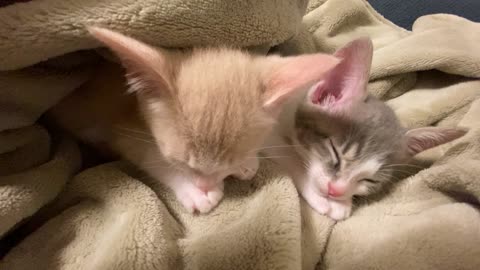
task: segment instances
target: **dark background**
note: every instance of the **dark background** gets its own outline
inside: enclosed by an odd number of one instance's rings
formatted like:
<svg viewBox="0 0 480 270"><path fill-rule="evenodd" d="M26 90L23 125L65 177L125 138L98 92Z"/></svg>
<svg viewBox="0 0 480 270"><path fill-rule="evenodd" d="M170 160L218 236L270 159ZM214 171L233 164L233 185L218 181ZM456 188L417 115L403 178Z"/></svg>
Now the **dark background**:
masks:
<svg viewBox="0 0 480 270"><path fill-rule="evenodd" d="M418 17L429 14L442 13L455 14L473 21L480 22L480 0L368 0L369 3L381 14L386 18L396 24L406 29L410 30L413 23Z"/></svg>

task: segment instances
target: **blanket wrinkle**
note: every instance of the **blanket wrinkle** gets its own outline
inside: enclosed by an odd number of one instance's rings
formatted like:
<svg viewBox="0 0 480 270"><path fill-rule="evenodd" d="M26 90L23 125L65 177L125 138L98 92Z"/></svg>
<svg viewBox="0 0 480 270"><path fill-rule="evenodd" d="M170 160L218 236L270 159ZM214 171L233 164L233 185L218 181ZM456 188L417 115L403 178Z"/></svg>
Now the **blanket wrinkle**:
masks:
<svg viewBox="0 0 480 270"><path fill-rule="evenodd" d="M89 36L85 29L85 25L101 25L131 35L153 45L168 47L185 47L227 44L242 47L258 45L271 46L281 43L295 34L306 6L306 0L288 0L274 1L270 0L240 1L203 0L199 1L183 0L179 1L165 0L160 1L156 0L85 0L80 3L75 0L46 0L12 5L0 9L0 46L0 70L11 70L29 66L53 57L80 50L98 47L99 43Z"/></svg>
<svg viewBox="0 0 480 270"><path fill-rule="evenodd" d="M478 209L480 198L480 52L480 24L453 15L439 14L420 17L409 32L381 17L365 0L261 0L257 1L173 0L37 0L0 7L0 102L0 253L0 269L213 269L375 269L476 270L480 264L480 213ZM360 201L349 219L338 223L314 212L297 193L294 186L275 164L269 161L262 162L258 175L252 181L226 180L224 200L209 215L190 215L176 200L173 193L125 162L112 162L87 168L81 164L89 164L74 141L54 129L45 128L41 116L52 106L88 80L94 66L109 56L91 49L100 45L87 35L84 26L91 24L107 26L155 45L178 48L225 44L247 48L258 53L270 52L286 55L316 52L332 52L353 39L363 36L371 36L375 49L368 91L390 105L407 128L434 125L448 127L457 126L470 129L464 137L417 155L413 167L405 167L394 177L402 179L382 194Z"/></svg>

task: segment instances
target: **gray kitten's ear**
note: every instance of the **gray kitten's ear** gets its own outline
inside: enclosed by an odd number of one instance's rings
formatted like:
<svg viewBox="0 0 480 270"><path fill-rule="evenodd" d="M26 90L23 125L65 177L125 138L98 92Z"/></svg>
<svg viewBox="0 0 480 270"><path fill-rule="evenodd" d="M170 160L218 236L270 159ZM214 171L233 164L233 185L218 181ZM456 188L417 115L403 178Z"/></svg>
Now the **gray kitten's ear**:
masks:
<svg viewBox="0 0 480 270"><path fill-rule="evenodd" d="M353 104L364 101L368 93L366 89L368 83L373 51L373 44L369 38L359 38L346 45L337 51L334 55L342 60L339 64L326 75L312 90L309 94L309 98L312 103L318 106L323 110L331 112L341 112L346 110Z"/></svg>
<svg viewBox="0 0 480 270"><path fill-rule="evenodd" d="M131 86L131 91L142 91L147 90L158 91L159 95L171 92L172 88L170 84L170 79L171 73L169 59L169 53L164 50L158 48L154 48L138 40L108 29L96 27L88 27L87 29L91 35L101 42L115 53L120 59L127 72L127 78Z"/></svg>
<svg viewBox="0 0 480 270"><path fill-rule="evenodd" d="M423 151L454 140L461 137L469 131L467 129L459 128L452 128L430 127L423 127L410 130L405 134L407 146L408 153L413 156Z"/></svg>

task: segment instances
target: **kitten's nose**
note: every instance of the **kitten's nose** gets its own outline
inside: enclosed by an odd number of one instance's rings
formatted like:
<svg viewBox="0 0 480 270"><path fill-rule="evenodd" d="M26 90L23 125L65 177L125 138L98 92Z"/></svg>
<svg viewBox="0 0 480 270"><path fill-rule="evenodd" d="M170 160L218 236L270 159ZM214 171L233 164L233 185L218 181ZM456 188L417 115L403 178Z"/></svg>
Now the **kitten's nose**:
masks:
<svg viewBox="0 0 480 270"><path fill-rule="evenodd" d="M345 191L346 191L345 187L341 187L332 182L328 182L328 195L334 197L339 197L343 195L344 195Z"/></svg>
<svg viewBox="0 0 480 270"><path fill-rule="evenodd" d="M210 180L210 179L201 178L197 178L195 181L195 185L201 190L204 192L208 192L209 191L215 187L215 182Z"/></svg>

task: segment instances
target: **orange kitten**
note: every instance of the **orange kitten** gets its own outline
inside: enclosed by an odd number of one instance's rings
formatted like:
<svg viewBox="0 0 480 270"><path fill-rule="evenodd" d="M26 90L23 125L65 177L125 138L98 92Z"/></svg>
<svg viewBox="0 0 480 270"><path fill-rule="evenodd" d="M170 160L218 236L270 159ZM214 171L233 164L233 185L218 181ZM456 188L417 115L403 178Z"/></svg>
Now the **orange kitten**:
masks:
<svg viewBox="0 0 480 270"><path fill-rule="evenodd" d="M304 86L321 78L323 74L339 63L336 58L322 54L316 54L284 58L276 56L254 56L238 50L228 49L195 49L187 54L152 47L130 37L103 28L89 28L91 34L114 52L121 60L126 70L129 88L124 81L122 69L110 64L100 67L95 78L51 110L50 115L58 124L89 144L118 154L144 170L154 178L172 189L181 203L190 211L208 212L219 203L223 196L223 180L230 174L242 179L249 179L253 177L258 167L257 151L269 133L283 105L293 94ZM136 95L126 95L127 90Z"/></svg>

